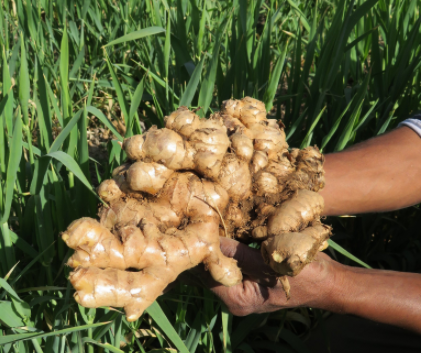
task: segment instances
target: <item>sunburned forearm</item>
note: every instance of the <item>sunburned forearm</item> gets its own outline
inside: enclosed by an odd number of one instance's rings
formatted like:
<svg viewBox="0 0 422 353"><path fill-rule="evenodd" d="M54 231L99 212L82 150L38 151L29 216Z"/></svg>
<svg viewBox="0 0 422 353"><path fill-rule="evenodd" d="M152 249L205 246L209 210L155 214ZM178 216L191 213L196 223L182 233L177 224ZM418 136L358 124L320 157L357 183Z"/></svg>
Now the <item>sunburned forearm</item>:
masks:
<svg viewBox="0 0 422 353"><path fill-rule="evenodd" d="M329 300L325 299L319 306L325 309L340 313L357 315L368 319L401 327L415 331L420 333L421 327L421 278L419 274L403 273L391 271L373 270L361 269L342 265L342 275L333 288Z"/></svg>
<svg viewBox="0 0 422 353"><path fill-rule="evenodd" d="M409 206L420 202L421 188L421 155L420 138L415 132L405 126L382 136L367 141L357 145L343 152L326 155L325 169L326 185L321 193L325 201L324 215L337 215L389 211Z"/></svg>

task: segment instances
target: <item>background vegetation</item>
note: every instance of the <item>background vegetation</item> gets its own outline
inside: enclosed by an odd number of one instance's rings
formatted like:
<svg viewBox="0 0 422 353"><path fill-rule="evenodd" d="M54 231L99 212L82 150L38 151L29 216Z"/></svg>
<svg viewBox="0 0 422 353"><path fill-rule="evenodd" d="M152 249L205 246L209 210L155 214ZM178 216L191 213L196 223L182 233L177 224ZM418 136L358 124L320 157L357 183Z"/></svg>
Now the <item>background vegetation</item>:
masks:
<svg viewBox="0 0 422 353"><path fill-rule="evenodd" d="M95 351L184 352L308 352L303 342L311 329L329 313L303 308L241 318L232 317L217 299L207 290L182 285L162 297L136 323L128 323L120 311L109 308L83 309L72 300L73 290L66 279L69 271L64 265L70 253L58 237L71 221L82 216L95 217L98 201L93 187L110 176L111 170L125 158L118 142L153 125L163 126L163 117L182 104L198 109L198 114L205 116L219 107L223 100L249 95L264 101L270 115L284 122L290 146L318 145L326 152L340 151L350 145L383 133L420 108L421 90L420 2L415 0L282 0L278 1L134 0L6 0L0 4L0 67L0 352L91 352ZM414 207L396 213L329 219L335 230L334 240L373 267L420 272L420 208ZM351 260L329 248L330 253L344 263Z"/></svg>

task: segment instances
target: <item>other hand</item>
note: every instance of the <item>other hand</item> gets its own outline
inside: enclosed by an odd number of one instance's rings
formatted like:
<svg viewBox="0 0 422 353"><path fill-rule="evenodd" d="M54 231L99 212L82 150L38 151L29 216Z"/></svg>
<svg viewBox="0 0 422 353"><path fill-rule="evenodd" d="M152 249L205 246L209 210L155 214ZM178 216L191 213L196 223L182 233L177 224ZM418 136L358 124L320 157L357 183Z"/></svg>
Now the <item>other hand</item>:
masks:
<svg viewBox="0 0 422 353"><path fill-rule="evenodd" d="M200 280L225 303L231 313L237 316L243 316L254 313L274 312L281 309L302 306L319 307L322 301L329 302L335 282L340 276L341 265L325 254L320 253L313 262L307 265L300 274L294 277L289 277L291 299L287 300L286 294L277 274L265 263L261 255L260 251L249 247L232 239L220 238L222 253L237 260L244 276L242 283L232 287L226 287L216 282L207 274L201 273Z"/></svg>

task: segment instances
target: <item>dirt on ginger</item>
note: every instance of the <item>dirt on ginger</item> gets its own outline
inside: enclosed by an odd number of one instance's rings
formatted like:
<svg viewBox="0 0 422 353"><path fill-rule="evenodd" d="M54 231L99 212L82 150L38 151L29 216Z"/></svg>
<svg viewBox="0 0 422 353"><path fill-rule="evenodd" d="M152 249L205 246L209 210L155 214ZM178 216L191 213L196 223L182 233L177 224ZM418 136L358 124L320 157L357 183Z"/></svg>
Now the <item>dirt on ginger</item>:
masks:
<svg viewBox="0 0 422 353"><path fill-rule="evenodd" d="M202 119L184 106L165 118L166 127L162 129L152 128L144 134L125 139L123 147L128 157L128 162L114 170L112 179L104 181L98 188L98 194L110 206L99 209L100 220L85 218L74 221L62 235L63 239L75 252L67 264L75 269L70 275L70 281L76 290L75 301L86 307L114 306L124 308L129 321L135 321L144 311L180 273L202 263L216 281L226 286L232 286L241 282L242 274L235 261L222 255L219 246L219 236L232 237L244 242L262 242L261 251L266 262L281 276L298 274L305 265L312 261L318 251L326 247L332 229L319 221L325 203L318 192L324 185L323 156L316 147L289 150L282 124L267 118L264 103L246 96L241 100L230 100L223 102L221 111L215 113L208 119ZM288 289L288 282L284 278L282 282Z"/></svg>

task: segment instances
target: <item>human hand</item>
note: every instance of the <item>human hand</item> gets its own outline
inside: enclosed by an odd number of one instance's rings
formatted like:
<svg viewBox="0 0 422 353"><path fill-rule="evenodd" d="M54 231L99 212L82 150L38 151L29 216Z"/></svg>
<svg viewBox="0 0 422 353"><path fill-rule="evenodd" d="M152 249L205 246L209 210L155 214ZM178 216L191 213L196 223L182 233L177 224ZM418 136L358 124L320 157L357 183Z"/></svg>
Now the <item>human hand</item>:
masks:
<svg viewBox="0 0 422 353"><path fill-rule="evenodd" d="M254 313L272 312L285 308L302 306L325 307L329 305L335 281L338 279L342 265L336 262L325 254L321 253L316 257L314 261L305 267L300 274L294 277L289 277L291 297L288 301L281 282L277 279L278 275L269 266L265 264L260 252L234 240L225 238L220 238L222 253L227 256L237 260L244 276L243 282L232 287L226 287L216 282L207 273L202 273L199 277L202 283L218 296L226 305L231 313L237 316L243 316Z"/></svg>
<svg viewBox="0 0 422 353"><path fill-rule="evenodd" d="M244 316L249 314L270 312L292 307L305 306L322 309L343 314L350 314L387 324L403 327L420 333L421 278L419 274L380 270L365 269L343 265L333 260L325 254L321 253L295 277L289 277L291 298L287 300L283 287L277 279L277 275L264 262L260 252L234 240L220 237L221 249L224 255L236 259L243 274L243 282L233 287L225 287L215 282L205 270L198 268L184 272L182 281L194 285L203 284L215 293L226 305L231 313L237 316Z"/></svg>

